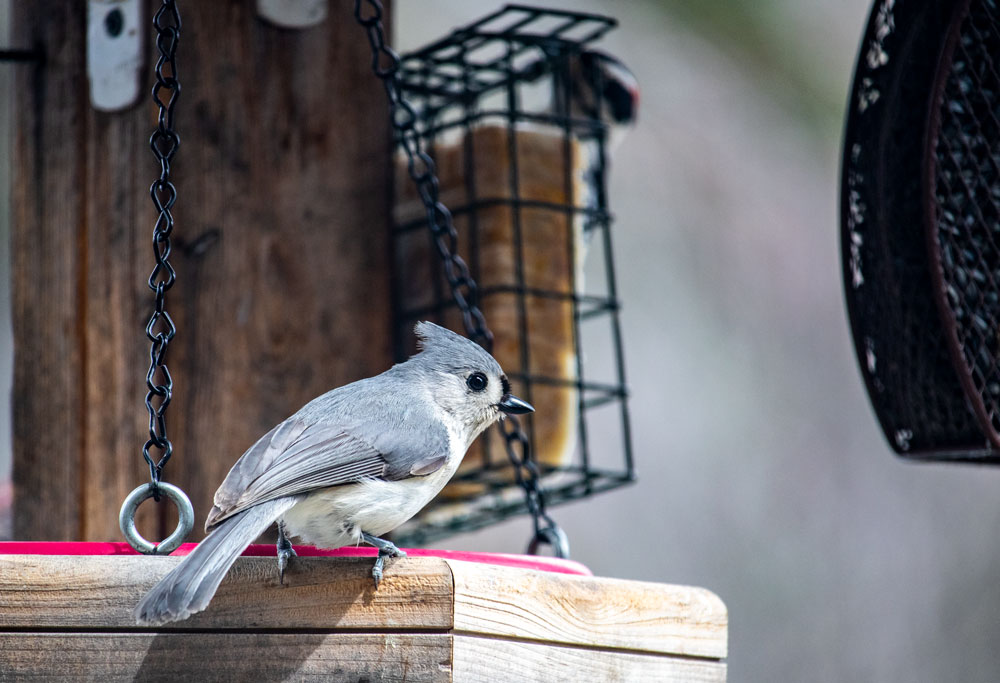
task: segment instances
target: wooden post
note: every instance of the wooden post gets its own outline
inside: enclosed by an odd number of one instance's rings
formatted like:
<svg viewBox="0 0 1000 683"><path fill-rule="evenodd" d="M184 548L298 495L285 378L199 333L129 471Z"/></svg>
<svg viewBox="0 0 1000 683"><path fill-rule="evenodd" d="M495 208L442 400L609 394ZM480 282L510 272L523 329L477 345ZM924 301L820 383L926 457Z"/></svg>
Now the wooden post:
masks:
<svg viewBox="0 0 1000 683"><path fill-rule="evenodd" d="M236 458L260 435L311 398L335 386L384 370L391 360L387 243L390 205L390 140L384 90L370 72L369 46L346 4L332 3L327 21L302 31L281 30L256 18L253 2L189 2L181 6L183 25L177 60L181 89L175 124L182 141L173 166L178 193L173 263L179 276L165 307L180 328L166 359L176 390L165 420L176 451L163 476L188 492L196 508L196 540L214 491ZM99 113L89 107L85 59L86 3L42 0L14 5L12 39L19 45L43 45L46 64L16 69L12 256L15 348L14 427L14 537L41 540L118 540L117 511L126 493L150 477L139 451L147 436L144 379L150 350L143 331L153 303L146 281L153 264L151 238L155 215L147 190L159 171L147 143L156 121L149 98L123 113ZM167 505L140 507L140 530L152 539L162 533L154 519ZM151 59L155 48L150 36L145 49Z"/></svg>

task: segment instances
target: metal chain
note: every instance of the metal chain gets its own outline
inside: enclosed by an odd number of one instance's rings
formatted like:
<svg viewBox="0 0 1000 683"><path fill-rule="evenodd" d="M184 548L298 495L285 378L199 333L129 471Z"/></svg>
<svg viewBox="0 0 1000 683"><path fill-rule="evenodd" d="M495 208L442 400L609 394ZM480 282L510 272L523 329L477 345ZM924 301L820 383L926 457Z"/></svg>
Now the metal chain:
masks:
<svg viewBox="0 0 1000 683"><path fill-rule="evenodd" d="M158 123L148 142L160 166L160 175L150 186L150 195L158 214L153 233L153 248L155 265L148 279L148 285L154 293L154 310L145 329L150 343L150 366L146 376L147 395L145 401L149 416L149 438L143 447L142 454L150 469L151 481L154 491L158 490L162 469L172 455L173 447L166 434L165 413L172 397L173 382L164 360L168 346L177 330L165 307L165 294L174 284L176 274L168 259L171 251L170 237L175 224L171 211L177 197L177 191L170 178L170 164L180 144L179 137L173 128L174 108L180 92L175 57L181 26L180 16L174 0L164 0L153 20L159 57L155 66L156 81L152 89L152 99L159 108ZM149 451L154 448L160 450L158 461Z"/></svg>
<svg viewBox="0 0 1000 683"><path fill-rule="evenodd" d="M417 114L413 107L403 98L399 75L400 59L397 53L387 45L382 21L383 9L380 0L355 0L355 18L366 31L372 51L372 68L375 75L382 80L388 97L392 127L407 159L408 174L414 183L427 212L427 220L453 299L461 313L467 336L491 352L494 338L478 305L479 291L466 263L457 253L458 237L450 212L439 200L439 185L433 160L420 146L420 135L416 128ZM546 511L545 496L539 482L539 470L530 450L530 444L516 417L508 416L498 424L517 483L524 490L526 503L534 524L534 536L527 549L533 555L541 544L551 545L558 557L569 557L568 538Z"/></svg>

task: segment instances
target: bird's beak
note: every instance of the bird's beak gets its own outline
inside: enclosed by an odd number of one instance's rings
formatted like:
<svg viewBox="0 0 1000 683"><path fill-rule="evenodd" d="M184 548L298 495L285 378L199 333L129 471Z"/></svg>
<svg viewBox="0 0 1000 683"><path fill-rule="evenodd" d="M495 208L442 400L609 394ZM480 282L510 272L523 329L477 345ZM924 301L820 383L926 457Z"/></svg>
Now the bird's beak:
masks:
<svg viewBox="0 0 1000 683"><path fill-rule="evenodd" d="M534 412L535 409L528 403L518 398L508 394L498 403L498 408L503 412L507 414L524 414Z"/></svg>

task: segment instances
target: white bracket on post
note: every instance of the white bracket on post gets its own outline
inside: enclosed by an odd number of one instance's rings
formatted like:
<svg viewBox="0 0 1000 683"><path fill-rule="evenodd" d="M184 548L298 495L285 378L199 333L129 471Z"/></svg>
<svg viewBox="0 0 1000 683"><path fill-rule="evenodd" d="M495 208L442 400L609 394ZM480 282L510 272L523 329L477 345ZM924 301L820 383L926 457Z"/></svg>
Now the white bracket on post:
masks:
<svg viewBox="0 0 1000 683"><path fill-rule="evenodd" d="M90 85L90 99L93 107L100 111L110 112L124 109L135 103L141 91L141 77L143 40L142 21L142 2L138 0L87 0L87 72Z"/></svg>
<svg viewBox="0 0 1000 683"><path fill-rule="evenodd" d="M326 19L328 2L324 0L257 0L256 4L258 16L281 28L296 29L304 29L320 24Z"/></svg>

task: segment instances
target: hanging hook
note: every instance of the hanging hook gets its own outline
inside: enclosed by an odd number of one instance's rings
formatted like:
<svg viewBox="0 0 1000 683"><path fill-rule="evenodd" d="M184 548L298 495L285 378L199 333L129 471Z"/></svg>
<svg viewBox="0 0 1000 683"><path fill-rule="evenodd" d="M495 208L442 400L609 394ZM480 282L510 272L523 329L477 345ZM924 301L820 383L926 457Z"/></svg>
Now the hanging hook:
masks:
<svg viewBox="0 0 1000 683"><path fill-rule="evenodd" d="M141 485L131 492L126 498L120 511L119 522L122 533L131 546L140 553L146 554L167 555L178 548L194 526L194 513L192 503L181 489L171 484L162 482ZM178 512L178 523L173 533L162 541L156 544L150 542L140 535L135 524L135 514L140 504L150 497L157 496L162 493L176 505Z"/></svg>
<svg viewBox="0 0 1000 683"><path fill-rule="evenodd" d="M570 556L569 539L565 532L558 525L553 525L538 529L529 544L527 550L527 554L536 556L540 545L548 545L553 547L556 557L562 559L568 559Z"/></svg>
<svg viewBox="0 0 1000 683"><path fill-rule="evenodd" d="M417 116L413 107L404 96L400 74L401 58L386 42L385 30L382 24L383 7L380 0L355 0L355 19L366 31L372 55L371 66L376 77L382 80L389 100L390 122L395 131L397 144L405 154L408 172L427 211L427 222L455 305L461 313L467 336L491 353L494 337L478 304L480 290L466 263L457 252L458 236L451 213L439 199L439 184L433 159L421 146L421 136L416 129ZM529 553L533 554L541 543L552 545L560 558L569 558L569 544L566 535L545 511L545 493L539 482L541 474L531 454L531 442L515 417L498 422L497 427L504 442L517 484L523 488L526 506L533 519L535 534L529 545Z"/></svg>
<svg viewBox="0 0 1000 683"><path fill-rule="evenodd" d="M173 446L166 433L165 412L173 395L173 381L164 360L168 346L176 333L176 327L165 309L166 293L175 282L176 273L169 260L174 222L171 210L177 198L177 191L171 181L170 166L181 140L173 128L173 112L180 89L176 67L176 48L179 41L181 22L175 0L163 0L161 8L154 15L153 24L157 34L156 44L160 54L154 69L156 81L151 94L159 112L157 127L150 138L150 147L160 166L160 176L150 185L150 196L159 215L154 226L153 241L155 265L146 283L154 293L153 312L146 327L146 335L150 342L150 365L146 377L147 394L145 402L149 417L149 437L142 449L143 458L149 466L151 482L132 491L123 502L119 517L121 531L131 546L143 554L168 554L177 548L193 528L194 516L192 504L180 488L160 481L162 469L173 453ZM139 534L135 526L135 512L141 503L152 496L158 502L162 493L171 498L178 510L178 525L172 534L158 544L150 543ZM161 456L156 461L150 452L151 448L159 449Z"/></svg>

